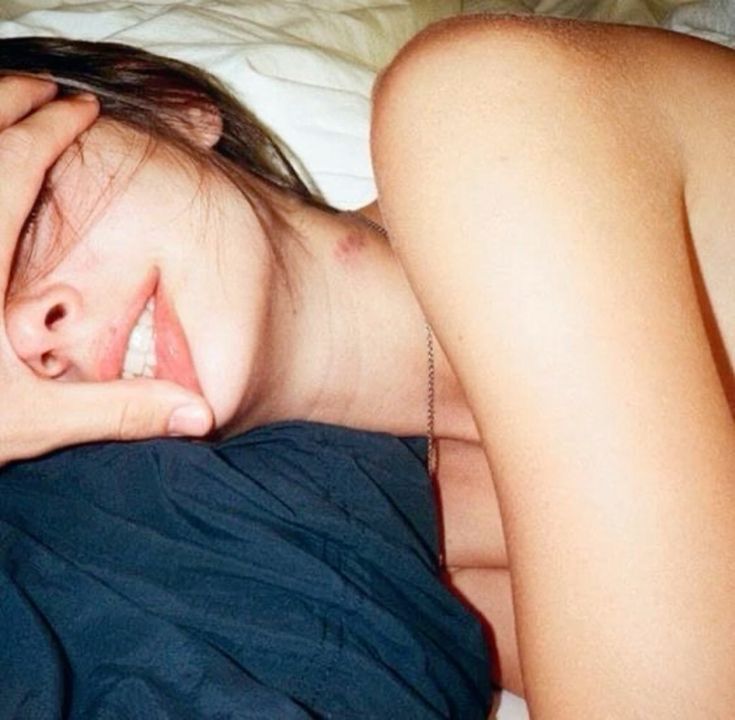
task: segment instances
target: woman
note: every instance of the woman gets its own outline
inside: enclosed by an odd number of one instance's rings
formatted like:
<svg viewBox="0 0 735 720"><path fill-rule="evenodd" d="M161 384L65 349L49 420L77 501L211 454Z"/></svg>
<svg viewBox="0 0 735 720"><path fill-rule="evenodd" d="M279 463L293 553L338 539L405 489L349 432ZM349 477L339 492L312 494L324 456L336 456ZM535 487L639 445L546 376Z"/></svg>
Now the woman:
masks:
<svg viewBox="0 0 735 720"><path fill-rule="evenodd" d="M391 259L386 241L357 218L340 218L307 190L253 119L198 72L129 48L26 38L0 44L0 67L59 77L62 94L83 83L104 99L105 115L83 140L58 160L37 197L14 256L5 313L12 353L9 364L19 365L18 358L38 376L63 382L73 391L85 388L74 380L97 380L92 389L115 389L101 381L124 376L146 376L153 368L158 381L127 380L127 394L118 388L120 400L136 406L136 382L144 393L168 380L206 396L187 394L204 406L206 425L169 428L174 434L207 432L213 407L221 437L283 417L340 418L306 397L299 409L287 410L293 399L282 394L305 389L297 383L309 377L281 366L293 350L293 329L284 339L290 347L267 348L266 341L280 339L262 328L256 314L266 299L276 327L288 327L292 305L302 312L314 309L301 300L308 279L293 262L294 257L313 272L315 264L307 254L325 241L320 234L307 238L297 213L308 210L349 224L352 234L326 234L328 243L370 242L389 283L379 276L373 281L416 308ZM281 671L268 674L268 660L282 646L277 644L265 655L241 637L273 623L276 638L281 615L278 590L269 591L265 611L258 600L262 582L271 587L281 575L299 588L298 576L337 564L336 575L347 578L347 599L334 595L313 610L329 627L340 614L352 615L350 633L339 641L341 682L325 685L322 693L310 665L293 697L310 710L342 717L387 717L386 705L408 717L474 716L487 707L487 658L472 618L441 588L427 552L431 545L429 497L416 479L416 468L384 440L351 439L316 425L312 430L264 432L253 437L276 449L282 466L270 476L254 450L238 461L245 475L239 478L237 529L246 548L248 536L260 537L273 521L270 511L260 517L257 484L284 484L295 466L301 467L303 489L288 489L279 505L298 509L288 521L288 538L276 528L268 541L271 570L266 578L256 560L253 568L248 551L238 556L239 571L228 566L223 587L216 557L209 565L212 576L206 580L216 598L229 597L226 607L244 605L246 617L231 628L228 649L259 680L265 671L269 688L279 690L295 668L280 658ZM61 554L65 587L87 587L82 608L72 598L48 599L42 583L20 580L20 591L29 593L35 606L50 604L53 620L66 633L57 644L63 650L78 645L90 605L110 605L87 575L68 577L69 568L92 568L93 580L102 574L111 585L103 564L68 557L89 543L113 546L106 553L118 558L139 534L151 537L149 526L126 540L119 518L127 532L140 526L140 504L162 503L141 498L138 491L109 500L119 474L125 476L125 487L145 487L147 497L157 488L164 498L179 494L181 482L208 489L207 505L217 504L226 480L215 482L224 465L231 476L233 445L184 452L156 445L149 450L157 462L147 460L148 451L91 450L97 479L87 482L88 453L57 456L41 466L15 471L4 478L0 517L20 532L25 566L58 562ZM188 605L191 564L177 542L165 583L183 584L176 604L193 614L193 626L218 649L220 640L211 637L212 621L199 630L200 607ZM64 107L80 115L88 110L82 100L53 102L2 134L8 143L15 132L50 117L55 126ZM152 559L143 565L113 563L117 576L142 576L154 587L162 581L155 566L160 539L137 556ZM331 549L323 559L318 552L309 564L284 569L294 551L301 556L311 554L290 538L298 531L317 536ZM95 673L74 692L83 715L96 690L99 676ZM171 410L161 407L160 429L129 429L112 437L128 438L165 433ZM88 529L90 504L108 519L89 528L103 528L104 538L80 540L79 532ZM40 81L14 77L2 81L21 96L43 91ZM172 530L165 513L156 513L155 538L188 535L189 531ZM91 657L83 668L44 666L43 678L64 674L85 679ZM80 509L84 522L75 524L73 514L56 515L59 493ZM286 616L294 618L296 608L313 606L292 588L287 594ZM329 570L312 578L315 594L335 593ZM357 534L362 557L343 560L333 547L351 546ZM425 413L423 396L415 425L402 420L396 429L424 431ZM107 610L105 626L118 628L127 609ZM351 650L355 634L374 661L366 663ZM371 508L344 488L352 484L363 496L375 487ZM19 395L43 398L44 387L29 382ZM189 707L188 713L213 713L212 705L200 708L206 697L197 696L197 704ZM86 654L110 648L104 643L90 642L78 650ZM23 489L32 479L35 504L26 508ZM309 500L308 488L317 483L329 497ZM321 657L336 633L330 630L314 652ZM195 643L198 667L209 667L212 661ZM117 659L94 655L94 662L106 667L120 665ZM331 274L346 288L341 258ZM73 327L87 336L56 343ZM395 681L386 685L381 659L388 663ZM359 536L366 517L377 526L370 534ZM256 387L272 408L242 390ZM24 697L23 673L13 673L21 679L12 697ZM75 410L66 402L65 423L75 423ZM138 632L153 638L164 632L157 626ZM331 441L332 455L325 461L322 437ZM395 465L393 472L369 473L368 468ZM33 426L36 409L27 405L28 424ZM76 442L96 437L93 428L88 436L77 431ZM322 674L334 659L314 663ZM55 683L49 679L47 697L56 698ZM70 527L74 529L74 543L62 541ZM315 644L312 634L303 636L304 648ZM13 460L21 455L10 446L5 457ZM324 503L336 517L325 523ZM175 637L156 647L180 646ZM328 315L312 323L319 333ZM54 523L42 522L48 511L56 514ZM127 590L113 587L117 603ZM237 684L241 692L250 692L252 683ZM322 350L323 339L317 336L311 346ZM264 346L262 359L252 351L255 345ZM361 290L339 291L343 300ZM189 311L182 310L187 298L196 302ZM24 633L36 637L42 634L35 626ZM113 405L100 392L93 400ZM209 512L196 528L213 522ZM50 654L41 641L38 656ZM425 382L425 360L422 356L422 390ZM373 560L363 555L380 556L382 568ZM367 612L384 604L390 611ZM306 401L322 414L307 412ZM34 425L35 439L40 442L40 427ZM269 257L270 265L258 259L258 253ZM245 371L257 379L239 380ZM125 625L111 636L125 636ZM173 465L180 469L173 475L165 470ZM18 608L10 617L26 617ZM190 458L184 468L177 456ZM14 656L9 661L13 669L20 660ZM360 712L367 701L371 715ZM59 437L55 427L45 437ZM390 496L403 497L399 507ZM278 215L288 209L287 222ZM174 572L184 557L184 569ZM417 313L420 334L425 330ZM372 632L376 639L359 638ZM208 327L217 331L207 338ZM17 378L26 376L21 366Z"/></svg>
<svg viewBox="0 0 735 720"><path fill-rule="evenodd" d="M220 433L229 433L281 417L301 417L399 433L419 432L426 412L425 354L434 350L434 410L447 551L455 582L481 609L494 598L506 611L505 625L493 615L504 673L514 678L510 576L497 568L505 553L489 482L458 486L451 473L488 475L479 441L489 459L506 537L525 691L537 717L725 717L732 703L735 560L733 391L731 275L735 264L728 252L728 155L721 139L728 126L732 52L691 39L641 29L507 18L451 21L433 27L411 42L385 72L376 87L372 143L380 203L363 214L388 228L390 248L376 227L353 215L336 215L251 177L251 185L288 219L290 243L270 245L254 201L242 204L242 194L143 139L98 123L52 179L62 215L96 252L76 243L32 291L11 284L6 316L8 365L29 391L31 380L9 352L46 377L96 381L120 376L126 346L94 352L112 326L126 337L154 293L156 331L170 332L163 377L203 393ZM122 284L114 251L102 242L122 233L122 220L133 218L139 261ZM195 253L195 242L172 243L179 236L202 238L216 226L217 238L249 237L246 244L224 241L213 256L199 247L195 269L183 262ZM201 148L210 146L218 119L206 106L186 120ZM94 118L93 108L70 111L68 139ZM174 191L153 208L144 204L165 177ZM75 216L63 188L91 199ZM17 458L41 450L39 442L14 440ZM238 269L236 282L223 273L215 290L209 281L218 268ZM64 431L62 443L90 437L90 433ZM94 188L110 188L98 213ZM439 343L427 343L422 312ZM83 316L84 299L100 316ZM25 193L11 206L30 207ZM714 109L706 120L697 114L702 106ZM125 291L103 304L116 285Z"/></svg>

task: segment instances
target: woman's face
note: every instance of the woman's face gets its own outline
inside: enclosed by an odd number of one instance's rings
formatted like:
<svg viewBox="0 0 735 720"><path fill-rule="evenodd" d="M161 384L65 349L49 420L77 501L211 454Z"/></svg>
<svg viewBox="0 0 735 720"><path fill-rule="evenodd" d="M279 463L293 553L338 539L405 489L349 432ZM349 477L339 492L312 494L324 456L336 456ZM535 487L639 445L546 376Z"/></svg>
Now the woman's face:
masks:
<svg viewBox="0 0 735 720"><path fill-rule="evenodd" d="M28 237L41 257L58 242L67 249L50 272L26 284L13 280L6 310L7 332L17 355L39 375L61 381L101 381L145 375L172 381L203 394L213 409L218 427L232 420L243 401L253 375L258 341L263 331L272 266L266 238L250 206L231 184L214 173L205 178L179 151L151 145L140 134L102 120L86 135L82 152L70 149L54 167L50 179L54 202L45 205Z"/></svg>

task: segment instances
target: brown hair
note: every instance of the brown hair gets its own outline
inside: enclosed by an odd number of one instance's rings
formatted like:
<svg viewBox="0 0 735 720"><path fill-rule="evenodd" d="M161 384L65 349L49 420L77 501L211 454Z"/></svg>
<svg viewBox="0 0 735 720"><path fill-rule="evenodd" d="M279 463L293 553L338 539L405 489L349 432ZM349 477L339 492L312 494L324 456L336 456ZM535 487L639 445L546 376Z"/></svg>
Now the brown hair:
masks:
<svg viewBox="0 0 735 720"><path fill-rule="evenodd" d="M55 38L22 37L0 40L0 75L19 75L42 76L58 83L60 97L86 92L92 93L99 99L101 115L142 132L154 141L161 141L182 151L202 168L216 167L246 195L269 236L275 228L289 230L289 225L273 200L279 193L264 192L246 173L264 182L264 186L299 198L309 204L328 210L333 210L300 176L268 130L213 76L184 62L155 55L135 47L116 43L79 41ZM211 149L196 142L186 128L192 128L191 109L219 113L222 123L221 136ZM48 192L39 195L39 203L48 202ZM280 256L278 249L273 247L276 257Z"/></svg>

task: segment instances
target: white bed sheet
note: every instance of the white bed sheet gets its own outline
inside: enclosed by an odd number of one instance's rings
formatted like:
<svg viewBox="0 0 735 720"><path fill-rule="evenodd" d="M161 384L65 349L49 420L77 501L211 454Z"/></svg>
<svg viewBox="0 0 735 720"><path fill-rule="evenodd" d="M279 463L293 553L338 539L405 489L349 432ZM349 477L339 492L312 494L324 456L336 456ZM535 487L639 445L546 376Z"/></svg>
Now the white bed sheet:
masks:
<svg viewBox="0 0 735 720"><path fill-rule="evenodd" d="M327 200L339 208L359 207L375 198L368 148L370 90L376 73L411 35L430 22L458 12L501 12L547 15L664 26L735 46L735 15L730 0L564 0L365 0L4 0L0 0L0 37L36 34L125 42L200 65L217 75L263 120L306 171ZM500 720L528 720L525 703L509 693L502 693L493 718Z"/></svg>

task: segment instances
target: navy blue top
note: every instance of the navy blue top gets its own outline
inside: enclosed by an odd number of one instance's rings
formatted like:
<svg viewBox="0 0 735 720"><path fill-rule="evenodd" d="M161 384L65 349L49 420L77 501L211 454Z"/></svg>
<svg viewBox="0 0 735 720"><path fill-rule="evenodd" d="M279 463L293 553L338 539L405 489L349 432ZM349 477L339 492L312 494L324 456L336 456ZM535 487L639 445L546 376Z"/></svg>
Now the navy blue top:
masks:
<svg viewBox="0 0 735 720"><path fill-rule="evenodd" d="M0 719L144 720L336 718L485 719L490 699L488 660L479 623L438 580L436 522L431 488L423 466L426 443L330 426L297 422L274 424L218 444L173 440L89 445L71 448L31 462L13 464L0 471Z"/></svg>

